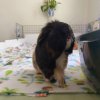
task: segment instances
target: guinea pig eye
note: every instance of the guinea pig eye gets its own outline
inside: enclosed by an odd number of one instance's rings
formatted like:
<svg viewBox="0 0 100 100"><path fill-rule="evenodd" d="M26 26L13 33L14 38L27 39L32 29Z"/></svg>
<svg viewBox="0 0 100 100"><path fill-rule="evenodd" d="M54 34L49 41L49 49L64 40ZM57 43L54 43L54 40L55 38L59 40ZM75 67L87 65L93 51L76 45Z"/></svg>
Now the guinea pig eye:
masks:
<svg viewBox="0 0 100 100"><path fill-rule="evenodd" d="M68 36L67 39L70 39L70 36Z"/></svg>

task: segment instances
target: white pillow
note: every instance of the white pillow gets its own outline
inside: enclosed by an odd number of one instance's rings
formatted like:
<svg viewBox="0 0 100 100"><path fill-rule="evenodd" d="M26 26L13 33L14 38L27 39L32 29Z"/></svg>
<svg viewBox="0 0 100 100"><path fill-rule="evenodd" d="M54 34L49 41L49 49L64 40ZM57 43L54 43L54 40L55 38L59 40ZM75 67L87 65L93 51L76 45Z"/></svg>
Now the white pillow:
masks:
<svg viewBox="0 0 100 100"><path fill-rule="evenodd" d="M81 33L74 33L74 36L77 37L83 34Z"/></svg>
<svg viewBox="0 0 100 100"><path fill-rule="evenodd" d="M25 39L24 40L25 44L32 45L36 44L37 43L37 39L39 35L40 34L25 34Z"/></svg>

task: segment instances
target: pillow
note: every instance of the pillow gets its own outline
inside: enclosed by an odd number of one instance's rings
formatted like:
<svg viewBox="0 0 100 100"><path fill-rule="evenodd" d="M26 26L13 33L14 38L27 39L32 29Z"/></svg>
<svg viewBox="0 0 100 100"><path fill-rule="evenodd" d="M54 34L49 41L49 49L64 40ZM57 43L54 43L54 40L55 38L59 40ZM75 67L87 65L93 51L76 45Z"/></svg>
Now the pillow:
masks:
<svg viewBox="0 0 100 100"><path fill-rule="evenodd" d="M27 45L33 45L37 43L37 39L39 35L40 34L25 34L24 44L25 43Z"/></svg>

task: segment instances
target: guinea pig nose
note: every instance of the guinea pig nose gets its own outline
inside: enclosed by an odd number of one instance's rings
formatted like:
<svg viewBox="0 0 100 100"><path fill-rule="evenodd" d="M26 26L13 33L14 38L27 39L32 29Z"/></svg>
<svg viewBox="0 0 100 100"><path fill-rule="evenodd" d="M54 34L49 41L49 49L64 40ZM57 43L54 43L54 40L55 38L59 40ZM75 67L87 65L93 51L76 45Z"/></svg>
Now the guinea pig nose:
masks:
<svg viewBox="0 0 100 100"><path fill-rule="evenodd" d="M49 82L49 79L45 78L45 81L48 82Z"/></svg>
<svg viewBox="0 0 100 100"><path fill-rule="evenodd" d="M50 80L51 83L56 83L56 80L53 76Z"/></svg>

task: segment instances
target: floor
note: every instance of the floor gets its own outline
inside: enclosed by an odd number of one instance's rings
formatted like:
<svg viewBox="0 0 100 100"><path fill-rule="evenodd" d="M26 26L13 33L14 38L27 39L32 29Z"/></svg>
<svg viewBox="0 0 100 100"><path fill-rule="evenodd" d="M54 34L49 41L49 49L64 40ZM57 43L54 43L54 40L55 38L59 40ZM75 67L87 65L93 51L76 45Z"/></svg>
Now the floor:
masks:
<svg viewBox="0 0 100 100"><path fill-rule="evenodd" d="M100 95L90 94L59 94L55 95L50 95L47 97L33 97L19 96L8 96L10 97L6 96L0 96L0 100L7 100L5 99L10 100L100 100Z"/></svg>

